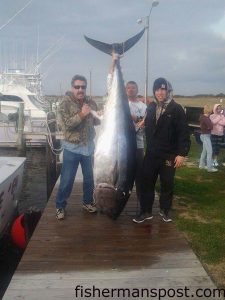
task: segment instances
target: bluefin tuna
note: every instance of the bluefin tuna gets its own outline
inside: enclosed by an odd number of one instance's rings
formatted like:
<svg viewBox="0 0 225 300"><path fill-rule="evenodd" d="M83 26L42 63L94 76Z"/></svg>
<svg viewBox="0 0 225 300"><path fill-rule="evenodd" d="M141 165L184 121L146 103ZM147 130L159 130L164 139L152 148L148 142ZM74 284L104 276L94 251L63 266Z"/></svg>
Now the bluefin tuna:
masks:
<svg viewBox="0 0 225 300"><path fill-rule="evenodd" d="M104 113L94 155L94 174L95 182L94 199L99 210L116 220L124 208L130 196L134 183L136 168L136 134L135 129L130 112L128 101L125 91L124 82L121 70L119 58L114 69L111 86L105 106ZM143 36L144 29L141 32L123 43L111 44L104 43L85 37L88 42L95 47L110 55L114 52L121 55L129 49Z"/></svg>

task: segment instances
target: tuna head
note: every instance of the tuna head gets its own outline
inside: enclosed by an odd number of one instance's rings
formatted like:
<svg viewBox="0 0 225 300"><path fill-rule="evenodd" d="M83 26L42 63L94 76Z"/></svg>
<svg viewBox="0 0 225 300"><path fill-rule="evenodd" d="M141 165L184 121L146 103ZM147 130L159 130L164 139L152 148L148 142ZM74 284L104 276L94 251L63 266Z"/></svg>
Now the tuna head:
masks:
<svg viewBox="0 0 225 300"><path fill-rule="evenodd" d="M95 186L94 197L98 208L103 212L115 219L117 218L123 209L130 195L134 183L136 163L136 135L135 130L131 116L127 98L124 87L124 83L120 67L119 61L117 61L114 72L111 86L108 97L100 130L99 139L98 137L94 158L94 173L96 188Z"/></svg>

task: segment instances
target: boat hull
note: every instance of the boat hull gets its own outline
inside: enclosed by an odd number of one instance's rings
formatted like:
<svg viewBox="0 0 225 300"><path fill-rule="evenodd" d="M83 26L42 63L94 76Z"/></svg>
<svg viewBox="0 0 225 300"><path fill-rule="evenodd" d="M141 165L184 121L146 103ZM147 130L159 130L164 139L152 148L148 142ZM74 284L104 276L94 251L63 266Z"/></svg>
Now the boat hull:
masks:
<svg viewBox="0 0 225 300"><path fill-rule="evenodd" d="M19 194L21 190L23 177L24 165L26 158L20 157L0 157L0 240L4 236L12 221L17 211L17 203Z"/></svg>

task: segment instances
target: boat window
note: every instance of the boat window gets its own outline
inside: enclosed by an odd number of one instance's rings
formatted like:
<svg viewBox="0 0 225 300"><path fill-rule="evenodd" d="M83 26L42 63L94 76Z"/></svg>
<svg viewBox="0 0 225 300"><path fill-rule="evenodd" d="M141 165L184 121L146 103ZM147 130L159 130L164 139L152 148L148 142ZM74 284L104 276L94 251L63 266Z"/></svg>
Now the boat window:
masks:
<svg viewBox="0 0 225 300"><path fill-rule="evenodd" d="M4 101L17 102L23 102L23 101L20 97L13 95L6 95L0 94L0 101Z"/></svg>

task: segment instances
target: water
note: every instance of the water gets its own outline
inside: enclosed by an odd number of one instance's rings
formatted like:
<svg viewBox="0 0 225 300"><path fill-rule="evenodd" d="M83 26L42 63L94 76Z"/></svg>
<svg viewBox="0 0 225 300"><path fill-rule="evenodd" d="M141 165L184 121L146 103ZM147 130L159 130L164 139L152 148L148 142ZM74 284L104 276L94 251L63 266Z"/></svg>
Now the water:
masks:
<svg viewBox="0 0 225 300"><path fill-rule="evenodd" d="M28 148L26 151L26 159L24 172L23 183L21 194L19 199L18 208L20 214L31 208L35 208L42 211L44 210L47 200L46 158L46 153L45 148ZM13 247L12 246L8 237L1 243L0 250L0 300L2 297L20 260L23 253L22 251ZM0 149L0 156L18 156L17 150L13 149Z"/></svg>

